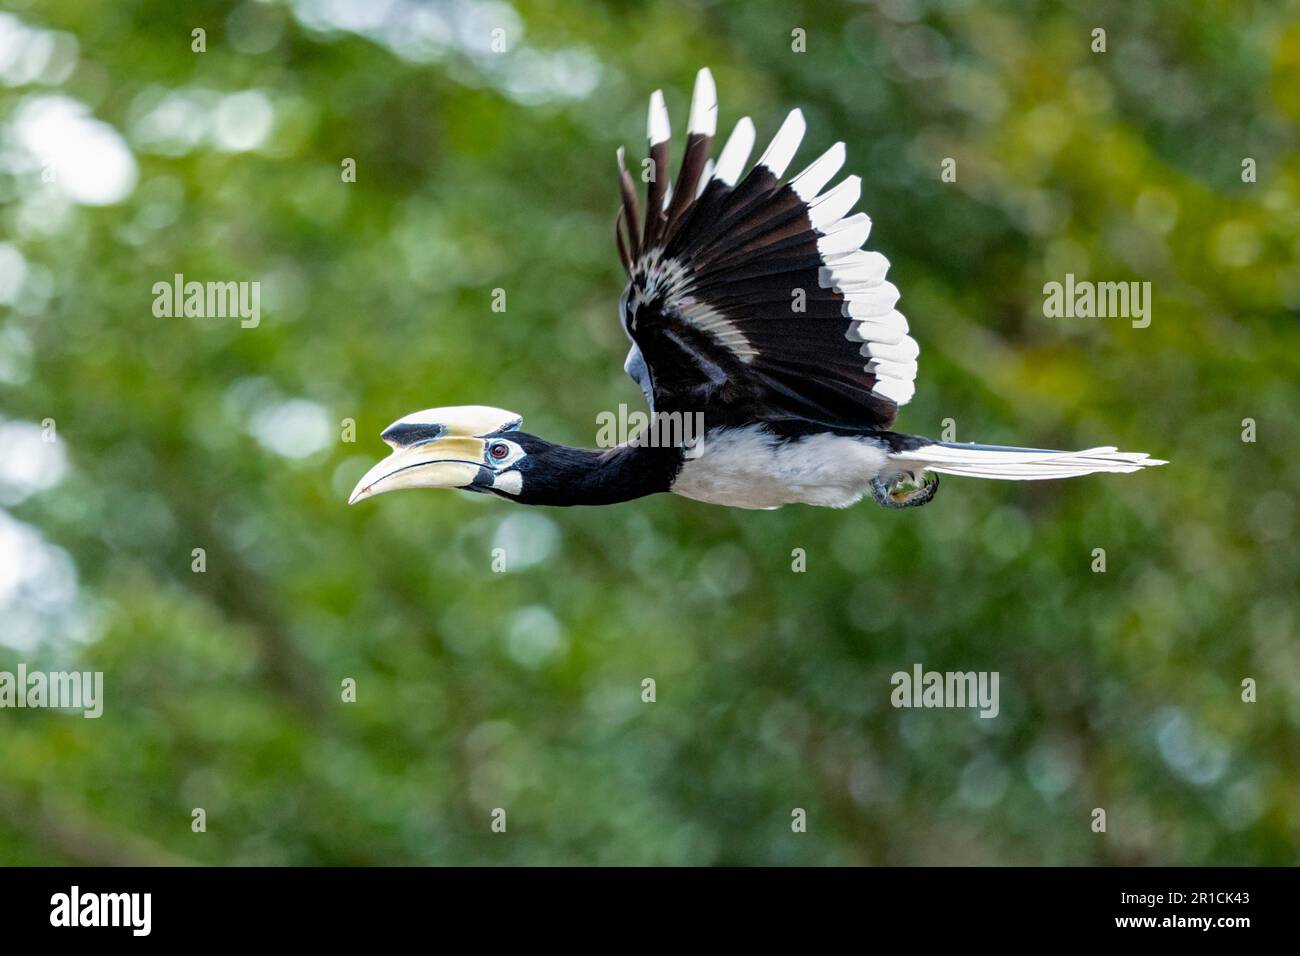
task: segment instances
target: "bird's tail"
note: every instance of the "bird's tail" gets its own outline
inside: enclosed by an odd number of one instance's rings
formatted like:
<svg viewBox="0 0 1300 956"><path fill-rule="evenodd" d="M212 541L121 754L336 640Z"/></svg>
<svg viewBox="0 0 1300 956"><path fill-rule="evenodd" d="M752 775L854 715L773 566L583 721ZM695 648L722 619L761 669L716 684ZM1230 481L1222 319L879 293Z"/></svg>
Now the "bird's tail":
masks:
<svg viewBox="0 0 1300 956"><path fill-rule="evenodd" d="M1102 472L1128 473L1168 463L1143 453L1120 452L1113 445L1080 451L1061 451L988 445L935 442L891 454L890 459L909 471L927 470L943 474L1001 480L1037 480L1073 477Z"/></svg>

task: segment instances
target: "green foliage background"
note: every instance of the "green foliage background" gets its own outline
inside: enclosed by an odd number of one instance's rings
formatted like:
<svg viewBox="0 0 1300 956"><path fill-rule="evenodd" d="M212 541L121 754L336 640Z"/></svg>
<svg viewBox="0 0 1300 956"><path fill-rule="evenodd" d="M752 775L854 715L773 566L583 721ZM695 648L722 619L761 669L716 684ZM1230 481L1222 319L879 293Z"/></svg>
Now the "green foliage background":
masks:
<svg viewBox="0 0 1300 956"><path fill-rule="evenodd" d="M105 716L0 710L0 863L161 862L284 864L1291 864L1300 834L1300 653L1296 641L1300 208L1300 20L1295 2L764 3L431 2L449 35L414 52L366 25L376 4L8 0L26 28L69 32L79 52L66 78L0 85L0 157L13 150L11 121L28 98L58 92L120 131L139 166L135 189L111 206L59 205L37 171L0 163L0 239L22 255L27 276L0 315L0 414L12 423L54 419L69 468L56 485L9 502L8 514L72 560L79 585L71 608L45 615L38 643L16 647L0 622L0 669L74 667L105 672ZM665 496L607 509L530 510L462 493L402 493L346 508L350 486L384 450L376 433L414 408L482 402L522 412L529 432L590 446L597 412L643 401L620 367L626 346L614 312L623 277L613 248L614 148L641 149L646 94L662 85L680 135L695 70L705 64L718 78L721 132L748 113L766 138L796 104L810 127L796 167L843 138L881 249L923 352L918 392L897 427L935 436L952 417L958 439L1072 449L1110 443L1172 460L1153 473L1027 484L948 480L921 511L726 510ZM273 107L272 131L252 150L146 137L148 112L166 95L197 91L195 121L211 123L210 97L257 89ZM933 670L999 670L1002 714L891 708L889 676L918 662ZM263 281L263 322L155 318L151 286L179 272L192 279ZM1042 317L1042 285L1065 276L1152 282L1153 323ZM331 440L302 458L276 453L249 423L295 399L327 413ZM506 28L506 54L485 49L494 27ZM508 833L488 831L494 807L508 810ZM513 557L508 573L491 573L493 547ZM342 419L356 419L357 443L337 441ZM794 807L807 809L808 833L790 832ZM492 288L507 290L506 314L489 310ZM193 28L207 29L207 53L190 52ZM957 183L940 182L943 158L957 159ZM207 833L191 833L192 808L207 810ZM1258 681L1258 703L1241 702L1245 677ZM1108 811L1107 833L1090 830L1094 807ZM1257 161L1258 182L1242 183L1242 158ZM657 702L640 702L644 677L657 680ZM1091 52L1093 28L1107 29L1107 52ZM358 682L357 703L339 701L346 677ZM343 158L356 159L357 182L340 181ZM794 548L806 550L807 573L791 573ZM1106 549L1107 573L1092 573L1093 549ZM793 29L806 30L807 53L791 52Z"/></svg>

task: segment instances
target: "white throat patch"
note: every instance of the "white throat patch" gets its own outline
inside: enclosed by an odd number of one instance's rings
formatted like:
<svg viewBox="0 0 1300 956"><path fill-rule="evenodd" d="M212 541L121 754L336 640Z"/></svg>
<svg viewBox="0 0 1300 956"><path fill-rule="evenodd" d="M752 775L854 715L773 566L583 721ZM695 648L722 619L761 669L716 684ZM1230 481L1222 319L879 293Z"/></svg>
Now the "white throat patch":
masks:
<svg viewBox="0 0 1300 956"><path fill-rule="evenodd" d="M521 472L516 469L512 469L503 473L494 475L492 483L492 489L514 496L518 496L522 489L523 480Z"/></svg>

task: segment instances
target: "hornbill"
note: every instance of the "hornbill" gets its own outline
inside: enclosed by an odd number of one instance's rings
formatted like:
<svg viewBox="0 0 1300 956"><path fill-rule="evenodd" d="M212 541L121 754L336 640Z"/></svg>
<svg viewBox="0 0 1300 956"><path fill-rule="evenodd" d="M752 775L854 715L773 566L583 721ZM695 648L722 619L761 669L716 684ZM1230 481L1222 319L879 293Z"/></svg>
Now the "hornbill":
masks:
<svg viewBox="0 0 1300 956"><path fill-rule="evenodd" d="M935 496L939 474L1017 480L1060 478L1102 472L1131 472L1163 462L1108 446L1074 452L943 442L891 431L897 410L913 396L919 349L896 305L900 292L885 278L888 262L879 252L862 250L871 222L864 213L849 214L860 195L860 178L852 175L825 189L845 161L844 143L837 143L794 178L782 181L806 129L801 111L792 110L757 163L743 173L756 137L751 119L741 118L716 160L709 157L718 117L714 80L706 68L696 77L684 153L675 185L668 185L670 124L661 90L650 97L645 224L621 148L617 154L622 207L614 224L618 251L629 281L620 299L620 322L631 343L624 368L645 393L652 419L702 421L702 442L646 441L643 433L615 447L593 450L558 445L520 430L521 415L484 405L435 408L407 415L381 433L393 452L361 477L349 503L400 488L449 487L488 493L530 505L607 505L665 491L717 505L769 509L792 503L846 508L868 494L888 509L922 505Z"/></svg>

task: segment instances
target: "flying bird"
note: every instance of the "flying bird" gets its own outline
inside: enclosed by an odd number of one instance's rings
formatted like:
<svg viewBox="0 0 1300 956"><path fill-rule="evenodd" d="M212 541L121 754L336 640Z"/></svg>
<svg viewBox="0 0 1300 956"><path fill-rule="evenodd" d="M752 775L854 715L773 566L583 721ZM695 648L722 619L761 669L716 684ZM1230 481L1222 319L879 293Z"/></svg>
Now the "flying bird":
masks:
<svg viewBox="0 0 1300 956"><path fill-rule="evenodd" d="M521 415L489 406L442 407L415 412L390 425L380 436L394 451L360 478L349 503L401 488L461 488L538 506L607 505L665 492L728 507L770 509L793 503L846 508L869 494L887 509L923 505L936 494L939 474L1013 480L1065 478L1101 472L1132 472L1164 462L1107 446L1074 452L936 441L891 430L899 408L913 398L919 348L897 306L900 291L886 279L887 258L863 248L872 222L863 212L854 213L862 181L854 174L827 188L845 161L844 143L834 144L796 176L783 180L806 130L802 112L791 111L758 161L746 170L756 131L749 117L740 119L715 160L711 155L718 115L714 80L704 68L694 86L685 147L675 184L668 184L670 122L661 90L650 96L644 217L621 148L617 153L621 208L614 224L618 253L629 280L619 302L619 319L631 345L624 368L644 392L654 422L698 422L692 442L634 439L596 450L564 446L521 431Z"/></svg>

